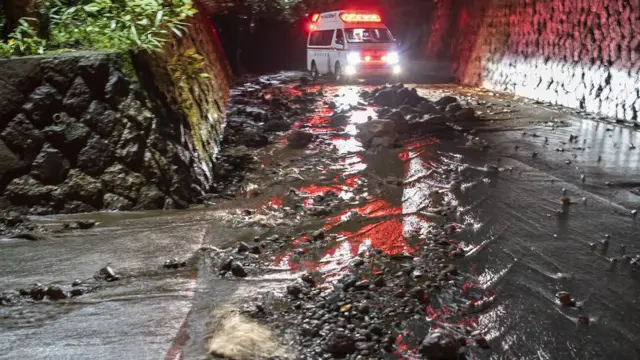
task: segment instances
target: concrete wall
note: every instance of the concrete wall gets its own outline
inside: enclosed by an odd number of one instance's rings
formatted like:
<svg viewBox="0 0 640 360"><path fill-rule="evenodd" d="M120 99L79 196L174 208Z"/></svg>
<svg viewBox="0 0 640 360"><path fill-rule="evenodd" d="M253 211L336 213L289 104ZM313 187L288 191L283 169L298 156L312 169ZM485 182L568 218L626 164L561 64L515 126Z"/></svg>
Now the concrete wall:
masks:
<svg viewBox="0 0 640 360"><path fill-rule="evenodd" d="M637 121L640 108L640 0L635 0L439 0L432 21L431 37L427 42L425 57L429 59L450 59L453 70L461 83L488 88L621 119Z"/></svg>
<svg viewBox="0 0 640 360"><path fill-rule="evenodd" d="M86 212L103 209L116 210L178 208L197 201L213 185L215 160L224 124L224 114L229 96L229 69L216 43L207 16L201 13L193 22L190 33L168 45L166 51L159 54L134 55L116 53L90 52L0 60L0 195L0 209L11 209L37 214ZM204 65L196 70L209 76L180 80L170 69L170 60L179 60L190 48L204 57Z"/></svg>

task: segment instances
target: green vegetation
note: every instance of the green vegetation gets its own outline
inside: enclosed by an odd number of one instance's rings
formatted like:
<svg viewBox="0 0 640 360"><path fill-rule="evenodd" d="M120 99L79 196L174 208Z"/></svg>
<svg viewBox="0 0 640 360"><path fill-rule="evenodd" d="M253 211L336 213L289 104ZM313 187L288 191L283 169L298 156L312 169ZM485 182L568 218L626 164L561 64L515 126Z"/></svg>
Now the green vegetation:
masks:
<svg viewBox="0 0 640 360"><path fill-rule="evenodd" d="M53 0L33 1L23 6L30 8L17 12L15 8L11 13L36 14L38 18L34 17L23 17L18 20L18 25L8 33L6 24L10 22L6 14L10 13L7 9L0 13L0 23L4 25L5 33L2 37L7 40L0 42L0 56L22 56L66 49L137 51L159 51L174 35L181 36L187 29L186 20L196 13L192 0Z"/></svg>

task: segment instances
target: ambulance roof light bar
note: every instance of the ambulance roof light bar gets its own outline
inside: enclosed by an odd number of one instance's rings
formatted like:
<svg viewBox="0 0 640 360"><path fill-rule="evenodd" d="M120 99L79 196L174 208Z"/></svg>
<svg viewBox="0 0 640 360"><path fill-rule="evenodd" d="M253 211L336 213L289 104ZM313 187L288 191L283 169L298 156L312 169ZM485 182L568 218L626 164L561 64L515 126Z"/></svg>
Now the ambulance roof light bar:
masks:
<svg viewBox="0 0 640 360"><path fill-rule="evenodd" d="M367 14L348 12L340 13L340 18L345 22L354 23L371 22L375 22L377 23L382 22L381 16L377 14Z"/></svg>
<svg viewBox="0 0 640 360"><path fill-rule="evenodd" d="M318 22L319 18L320 20L320 15L322 14L318 13L313 13L310 15L311 21L312 22Z"/></svg>

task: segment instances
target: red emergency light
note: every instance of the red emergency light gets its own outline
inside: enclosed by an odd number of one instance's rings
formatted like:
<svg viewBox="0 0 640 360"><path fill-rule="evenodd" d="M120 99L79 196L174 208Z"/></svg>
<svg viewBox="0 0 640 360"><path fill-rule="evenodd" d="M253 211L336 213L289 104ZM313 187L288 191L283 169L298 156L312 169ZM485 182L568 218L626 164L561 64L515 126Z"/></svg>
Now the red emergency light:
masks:
<svg viewBox="0 0 640 360"><path fill-rule="evenodd" d="M320 13L312 13L310 16L311 23L312 22L318 22L318 21L320 17Z"/></svg>
<svg viewBox="0 0 640 360"><path fill-rule="evenodd" d="M375 22L377 23L382 22L381 16L377 14L372 14L350 13L340 13L340 18L345 22L355 23L364 22Z"/></svg>

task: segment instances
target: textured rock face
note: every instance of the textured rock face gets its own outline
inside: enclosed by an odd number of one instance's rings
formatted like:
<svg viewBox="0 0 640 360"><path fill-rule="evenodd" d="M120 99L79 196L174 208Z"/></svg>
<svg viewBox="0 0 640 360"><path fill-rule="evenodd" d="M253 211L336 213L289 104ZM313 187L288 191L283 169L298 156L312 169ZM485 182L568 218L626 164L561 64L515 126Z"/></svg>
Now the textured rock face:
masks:
<svg viewBox="0 0 640 360"><path fill-rule="evenodd" d="M429 59L451 59L454 71L459 81L466 84L484 87L620 119L637 121L640 107L640 8L635 1L605 1L595 2L580 0L543 0L534 2L526 0L485 0L477 1L445 0L437 2L437 10L433 13L431 37L428 42L425 56Z"/></svg>
<svg viewBox="0 0 640 360"><path fill-rule="evenodd" d="M146 89L155 87L155 83L140 84L131 73L124 70L130 59L121 54L96 52L56 56L0 60L0 197L14 205L15 209L38 214L82 212L104 209L116 210L177 208L197 201L202 194L191 189L208 189L213 179L207 178L205 183L195 163L213 165L217 142L216 133L206 133L213 138L202 142L197 150L193 143L207 126L222 129L223 116L211 117L210 103L196 101L196 105L203 104L195 113L202 114L202 118L192 118L187 124L183 108L170 106L165 94ZM225 108L227 99L227 79L218 79L214 73L207 79L218 92L210 92L206 95Z"/></svg>

